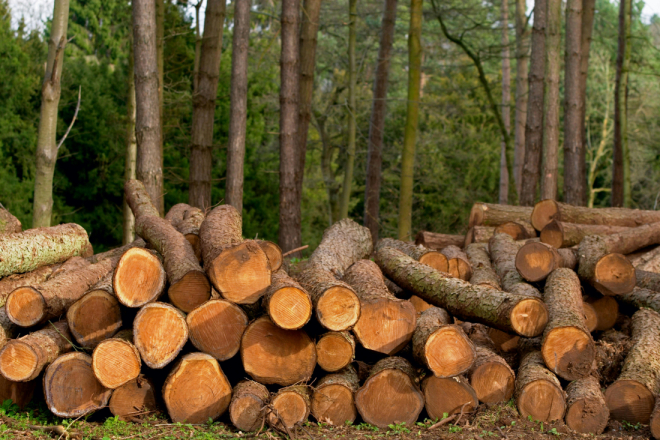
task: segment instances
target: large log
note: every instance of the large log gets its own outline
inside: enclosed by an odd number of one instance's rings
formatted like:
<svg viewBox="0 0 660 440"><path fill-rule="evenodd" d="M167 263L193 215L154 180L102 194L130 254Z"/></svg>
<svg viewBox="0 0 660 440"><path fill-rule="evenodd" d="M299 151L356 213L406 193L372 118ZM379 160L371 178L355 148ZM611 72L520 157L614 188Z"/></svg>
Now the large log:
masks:
<svg viewBox="0 0 660 440"><path fill-rule="evenodd" d="M653 267L655 265L660 256L660 246L652 246L649 248L642 249L627 255L626 256L631 262L635 268L639 267L640 269L649 271L650 272L656 272L656 270L651 270L645 269L641 267L647 263L651 262Z"/></svg>
<svg viewBox="0 0 660 440"><path fill-rule="evenodd" d="M524 245L518 250L515 259L515 267L522 278L529 282L538 282L546 279L556 268L564 267L562 258L558 251L553 247L544 243L538 242L532 242Z"/></svg>
<svg viewBox="0 0 660 440"><path fill-rule="evenodd" d="M376 264L370 260L359 260L346 271L343 280L349 284L357 294L360 300L361 315L353 329L353 333L362 346L368 349L391 355L402 349L411 339L415 329L416 313L413 305L408 301L395 298L389 291L384 282L382 273Z"/></svg>
<svg viewBox="0 0 660 440"><path fill-rule="evenodd" d="M431 305L419 297L415 295L412 295L409 300L412 305L413 303L416 313L418 317L424 311L434 306Z"/></svg>
<svg viewBox="0 0 660 440"><path fill-rule="evenodd" d="M44 374L43 383L45 401L50 411L58 417L67 418L74 418L83 416L91 413L106 406L113 391L103 387L94 375L91 365L92 360L90 356L81 352L72 352L61 356L48 366Z"/></svg>
<svg viewBox="0 0 660 440"><path fill-rule="evenodd" d="M22 232L22 226L21 222L0 204L0 235L5 234L19 233Z"/></svg>
<svg viewBox="0 0 660 440"><path fill-rule="evenodd" d="M576 274L570 269L561 268L556 270L548 277L544 291L544 298L549 314L549 320L543 334L542 345L542 352L545 363L552 372L567 380L574 380L586 377L590 373L595 356L595 345L590 333L586 326L582 299L580 282Z"/></svg>
<svg viewBox="0 0 660 440"><path fill-rule="evenodd" d="M298 425L304 423L307 419L310 413L311 401L311 391L309 387L305 385L296 385L282 388L272 397L270 405L271 409L267 417L267 421L270 426L281 431L286 432Z"/></svg>
<svg viewBox="0 0 660 440"><path fill-rule="evenodd" d="M390 425L404 423L408 426L413 426L424 406L424 397L418 388L416 374L409 362L400 357L390 357L381 360L373 366L368 378L357 392L355 399L356 408L364 421L380 428L386 428ZM383 404L386 397L387 405Z"/></svg>
<svg viewBox="0 0 660 440"><path fill-rule="evenodd" d="M124 306L132 308L141 307L150 302L158 300L165 288L167 276L160 258L152 251L138 247L134 247L123 253L116 267L113 278L113 287L115 296Z"/></svg>
<svg viewBox="0 0 660 440"><path fill-rule="evenodd" d="M178 231L188 240L191 245L198 260L201 261L201 245L199 237L199 232L201 225L205 218L204 212L200 209L184 203L180 203L173 206L168 212L165 217L172 225Z"/></svg>
<svg viewBox="0 0 660 440"><path fill-rule="evenodd" d="M585 434L601 434L607 425L609 419L610 413L600 388L600 385L597 379L591 376L571 382L566 389L567 397L567 410L565 420L568 427L575 431Z"/></svg>
<svg viewBox="0 0 660 440"><path fill-rule="evenodd" d="M426 248L439 251L448 246L453 245L460 247L463 247L465 240L465 235L457 235L436 233L427 231L419 231L416 236L415 244L420 245Z"/></svg>
<svg viewBox="0 0 660 440"><path fill-rule="evenodd" d="M240 351L245 371L256 381L265 384L278 384L284 386L292 385L310 379L316 364L316 354L315 345L304 330L284 330L275 325L268 317L264 316L252 322L243 334Z"/></svg>
<svg viewBox="0 0 660 440"><path fill-rule="evenodd" d="M313 307L312 301L310 296L296 281L289 277L284 270L280 270L272 274L272 280L271 284L266 291L263 297L262 304L265 311L270 317L272 322L282 328L288 330L296 330L302 328L310 319L312 315Z"/></svg>
<svg viewBox="0 0 660 440"><path fill-rule="evenodd" d="M171 419L175 423L204 423L218 418L226 411L230 404L232 389L217 360L205 353L191 353L182 357L169 374L163 386L162 396Z"/></svg>
<svg viewBox="0 0 660 440"><path fill-rule="evenodd" d="M633 345L625 359L621 374L617 380L606 389L605 399L613 420L625 420L631 423L648 423L655 404L655 397L660 391L660 314L652 310L643 308L635 313L632 318L632 337Z"/></svg>
<svg viewBox="0 0 660 440"><path fill-rule="evenodd" d="M230 419L233 425L239 430L245 432L251 432L259 430L265 424L265 420L268 409L267 408L270 398L270 393L265 386L256 382L249 380L243 380L236 385L233 390L231 402L229 408Z"/></svg>
<svg viewBox="0 0 660 440"><path fill-rule="evenodd" d="M441 252L447 259L448 263L448 273L454 277L457 278L468 281L472 275L472 269L470 263L466 254L457 246L452 245L444 248Z"/></svg>
<svg viewBox="0 0 660 440"><path fill-rule="evenodd" d="M441 273L415 261L396 249L384 248L376 252L376 261L386 275L402 287L412 292L431 304L444 308L452 315L466 321L480 322L507 332L527 336L535 336L542 333L548 319L547 309L540 298L509 293L482 286L475 286L458 279L445 277Z"/></svg>
<svg viewBox="0 0 660 440"><path fill-rule="evenodd" d="M645 307L660 313L660 292L640 287L635 287L632 292L615 296L617 300L638 308Z"/></svg>
<svg viewBox="0 0 660 440"><path fill-rule="evenodd" d="M212 356L221 362L234 357L240 348L241 339L248 324L248 318L245 312L238 306L228 301L221 299L212 299L201 305L188 314L186 320L188 326L190 340L197 349Z"/></svg>
<svg viewBox="0 0 660 440"><path fill-rule="evenodd" d="M164 367L174 360L187 341L189 333L184 314L173 306L159 302L153 302L142 307L136 316L133 323L133 333L134 343L139 352L144 363L151 368L159 369Z"/></svg>
<svg viewBox="0 0 660 440"><path fill-rule="evenodd" d="M409 242L388 238L379 240L374 249L376 251L381 248L385 247L389 247L397 249L414 259L441 272L449 273L449 258L440 251L435 251Z"/></svg>
<svg viewBox="0 0 660 440"><path fill-rule="evenodd" d="M494 288L494 289L501 290L500 280L492 265L488 249L488 245L484 243L473 243L464 248L472 269L472 275L469 281L471 284Z"/></svg>
<svg viewBox="0 0 660 440"><path fill-rule="evenodd" d="M464 373L472 367L476 356L475 348L461 327L453 324L453 320L445 310L437 307L433 307L423 312L419 318L412 339L413 356L416 362L427 367L435 375L439 377L453 377Z"/></svg>
<svg viewBox="0 0 660 440"><path fill-rule="evenodd" d="M502 289L513 294L540 297L539 291L534 287L524 281L521 276L516 267L516 256L520 247L508 234L495 234L489 242L489 249L493 264L493 266L501 281Z"/></svg>
<svg viewBox="0 0 660 440"><path fill-rule="evenodd" d="M541 352L532 350L524 354L521 359L514 394L516 405L521 416L526 418L531 416L534 421L546 422L563 419L566 408L565 396L560 383L555 374L546 368Z"/></svg>
<svg viewBox="0 0 660 440"><path fill-rule="evenodd" d="M135 232L145 240L163 257L163 261L169 284L168 295L171 303L187 313L210 298L210 285L199 263L192 247L182 234L175 229L170 222L160 217L158 211L149 197L142 182L135 180L129 180L124 184L126 201L135 215Z"/></svg>
<svg viewBox="0 0 660 440"><path fill-rule="evenodd" d="M508 222L528 221L532 212L532 208L528 207L508 205L503 205L487 203L475 203L471 210L468 225L468 227L479 226L498 226Z"/></svg>
<svg viewBox="0 0 660 440"><path fill-rule="evenodd" d="M271 276L271 269L267 255L255 241L242 239L242 217L232 205L220 205L212 210L201 225L200 233L201 247L205 270L214 287L225 299L240 304L254 304L263 295L270 284Z"/></svg>
<svg viewBox="0 0 660 440"><path fill-rule="evenodd" d="M596 225L569 223L553 220L544 227L540 233L541 242L548 244L556 248L570 247L579 244L585 236L596 235L602 236L614 234L628 229L628 227L604 225Z"/></svg>
<svg viewBox="0 0 660 440"><path fill-rule="evenodd" d="M636 227L641 225L660 221L660 211L649 211L621 208L590 208L565 204L550 199L546 199L539 202L535 205L531 214L531 223L538 231L542 231L545 226L554 220L562 222L582 224L632 227Z"/></svg>
<svg viewBox="0 0 660 440"><path fill-rule="evenodd" d="M329 332L319 337L316 343L317 363L322 369L328 372L337 372L353 362L355 353L355 342L353 336L347 332Z"/></svg>
<svg viewBox="0 0 660 440"><path fill-rule="evenodd" d="M508 401L512 397L515 387L515 374L508 364L496 351L495 346L483 325L471 325L470 339L474 344L476 355L474 363L470 369L467 376L471 385L475 392L479 401L489 404Z"/></svg>
<svg viewBox="0 0 660 440"><path fill-rule="evenodd" d="M37 380L26 382L18 382L10 381L0 374L0 401L4 402L10 400L22 410L32 399Z"/></svg>
<svg viewBox="0 0 660 440"><path fill-rule="evenodd" d="M94 254L85 258L89 263L94 264L106 259L117 259L121 257L125 252L132 248L138 247L142 248L146 247L146 242L141 238L136 238L134 241L123 246L111 249L102 253Z"/></svg>
<svg viewBox="0 0 660 440"><path fill-rule="evenodd" d="M87 233L84 228L76 224L70 223L50 227L31 229L24 232L9 234L0 234L0 278L16 273L23 273L32 271L42 266L63 262L74 256L86 256L90 245Z"/></svg>
<svg viewBox="0 0 660 440"><path fill-rule="evenodd" d="M349 365L337 373L324 376L315 386L311 401L311 412L317 421L333 425L340 426L353 423L357 416L357 411L355 405L354 396L359 386L359 382L357 373L353 367Z"/></svg>
<svg viewBox="0 0 660 440"><path fill-rule="evenodd" d="M431 375L422 381L422 390L424 395L426 411L431 419L438 420L442 420L445 416L445 414L450 415L462 412L467 413L475 410L478 405L478 399L474 390L470 385L465 377L460 376L449 378L439 378L433 375Z"/></svg>
<svg viewBox="0 0 660 440"><path fill-rule="evenodd" d="M46 366L53 362L57 357L71 350L72 346L70 342L72 338L65 320L53 324L49 324L41 330L31 333L19 339L10 340L0 352L0 374L11 381L20 382L30 381L36 378Z"/></svg>
<svg viewBox="0 0 660 440"><path fill-rule="evenodd" d="M140 415L153 413L159 409L154 386L152 382L144 376L140 375L139 377L121 386L114 390L110 399L108 406L113 415L124 421L140 421Z"/></svg>
<svg viewBox="0 0 660 440"><path fill-rule="evenodd" d="M125 384L138 378L141 368L141 360L139 351L133 344L133 338L132 331L128 330L120 331L114 338L104 340L94 348L92 356L92 368L96 377L103 386L110 389L115 389Z"/></svg>

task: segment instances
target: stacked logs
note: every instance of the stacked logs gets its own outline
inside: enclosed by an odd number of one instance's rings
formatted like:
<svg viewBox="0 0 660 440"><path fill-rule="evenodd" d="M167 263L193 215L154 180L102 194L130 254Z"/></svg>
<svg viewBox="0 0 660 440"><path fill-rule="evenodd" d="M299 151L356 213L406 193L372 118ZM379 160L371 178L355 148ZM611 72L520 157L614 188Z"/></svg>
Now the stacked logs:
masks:
<svg viewBox="0 0 660 440"><path fill-rule="evenodd" d="M24 231L6 210L0 214L0 290L0 398L25 406L40 383L47 406L58 417L79 417L105 407L122 420L141 422L145 415L163 411L175 422L204 423L226 414L237 429L248 433L269 427L291 436L310 416L320 422L339 426L361 420L379 427L415 423L424 409L431 420L471 413L481 404L515 403L521 416L544 422L564 420L569 428L581 433L602 433L610 419L651 424L652 434L660 435L660 278L653 270L657 251L629 256L660 242L660 214L646 211L579 208L545 200L533 208L477 203L473 208L466 237L420 231L415 244L387 238L373 244L369 230L346 218L326 229L320 244L306 262L288 263L275 243L243 238L241 214L227 204L205 212L180 203L161 218L140 181L126 182L125 197L135 216L138 241L94 256L85 231L75 224Z"/></svg>

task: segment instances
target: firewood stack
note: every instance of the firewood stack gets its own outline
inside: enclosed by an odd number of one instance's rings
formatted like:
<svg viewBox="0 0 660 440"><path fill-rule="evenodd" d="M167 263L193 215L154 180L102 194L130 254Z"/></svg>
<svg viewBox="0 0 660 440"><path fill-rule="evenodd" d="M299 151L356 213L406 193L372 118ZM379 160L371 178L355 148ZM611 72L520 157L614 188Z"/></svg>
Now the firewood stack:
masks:
<svg viewBox="0 0 660 440"><path fill-rule="evenodd" d="M243 239L241 214L227 204L205 213L180 203L161 219L139 180L125 184L126 199L135 216L138 241L94 256L84 229L72 224L21 232L21 224L5 210L0 210L0 342L0 399L26 406L39 382L49 409L60 417L79 417L105 407L124 420L141 422L143 415L166 410L173 422L203 423L226 414L239 431L256 431L267 425L288 435L310 417L335 426L360 419L381 428L400 423L415 424L424 408L430 419L473 412L479 404L505 403L513 398L521 416L544 422L564 420L569 428L581 433L603 433L610 418L651 425L653 436L660 437L660 274L653 272L660 262L660 212L623 209L588 209L546 200L531 208L478 203L472 208L466 237L421 231L415 244L385 238L373 244L369 230L346 218L329 227L307 262L288 263L275 243Z"/></svg>

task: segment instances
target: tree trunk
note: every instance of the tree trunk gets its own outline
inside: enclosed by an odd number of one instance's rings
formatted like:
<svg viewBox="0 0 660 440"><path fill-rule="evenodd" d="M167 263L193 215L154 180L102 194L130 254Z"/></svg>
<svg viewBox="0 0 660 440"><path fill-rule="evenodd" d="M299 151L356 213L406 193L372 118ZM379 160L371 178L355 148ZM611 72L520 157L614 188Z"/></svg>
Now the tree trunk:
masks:
<svg viewBox="0 0 660 440"><path fill-rule="evenodd" d="M145 412L157 411L159 409L154 386L148 378L141 375L138 378L123 385L114 390L110 399L108 406L113 415L124 421L142 422L140 415Z"/></svg>
<svg viewBox="0 0 660 440"><path fill-rule="evenodd" d="M95 254L85 258L88 263L94 264L106 259L119 258L129 249L136 247L142 248L146 247L146 242L142 238L138 238L132 242L123 246L111 249L105 252ZM64 268L65 265L61 266Z"/></svg>
<svg viewBox="0 0 660 440"><path fill-rule="evenodd" d="M136 94L134 72L134 62L132 38L128 37L131 39L131 45L129 58L128 85L127 114L128 118L127 125L126 152L124 174L124 180L125 182L136 178L137 143L136 136ZM135 218L127 202L124 197L123 204L123 244L126 245L134 241L135 237Z"/></svg>
<svg viewBox="0 0 660 440"><path fill-rule="evenodd" d="M400 424L405 423L406 426L413 426L424 406L424 398L417 385L417 375L409 362L401 357L390 357L381 360L373 366L368 378L357 392L355 400L356 407L364 421L380 428L386 428L392 424ZM387 405L383 405L383 396L388 396Z"/></svg>
<svg viewBox="0 0 660 440"><path fill-rule="evenodd" d="M410 342L415 329L416 313L412 304L408 301L396 299L388 290L383 280L383 274L375 263L370 260L359 260L348 269L342 279L354 289L360 300L360 316L353 329L353 333L363 347L388 355L392 355L399 351Z"/></svg>
<svg viewBox="0 0 660 440"><path fill-rule="evenodd" d="M281 24L280 95L280 163L279 236L278 243L284 252L300 247L302 242L301 231L301 203L302 195L298 188L296 174L298 170L299 156L299 129L298 125L299 111L299 18L300 0L282 0Z"/></svg>
<svg viewBox="0 0 660 440"><path fill-rule="evenodd" d="M206 423L210 420L214 420L221 416L228 408L230 404L232 389L217 360L207 354L199 353L191 353L184 356L175 366L167 378L163 387L163 399L166 405L170 417L175 424L179 422L197 424Z"/></svg>
<svg viewBox="0 0 660 440"><path fill-rule="evenodd" d="M478 285L495 289L501 290L500 278L492 267L490 256L487 245L483 243L474 243L469 245L465 249L466 253L472 269L472 275L469 282L474 285Z"/></svg>
<svg viewBox="0 0 660 440"><path fill-rule="evenodd" d="M201 225L205 218L205 213L201 209L192 207L186 204L182 203L173 206L165 217L190 243L199 262L201 262L201 244L199 238L199 232Z"/></svg>
<svg viewBox="0 0 660 440"><path fill-rule="evenodd" d="M337 372L353 362L355 354L355 341L352 335L347 332L328 332L321 336L316 342L317 362L322 369L328 372Z"/></svg>
<svg viewBox="0 0 660 440"><path fill-rule="evenodd" d="M170 286L168 290L169 301L187 313L210 298L210 287L209 282L200 266L190 243L166 220L159 217L158 212L150 201L143 185L137 179L125 183L125 192L126 198L136 218L136 233L142 237L157 251L163 256L164 266ZM114 290L119 290L116 285Z"/></svg>
<svg viewBox="0 0 660 440"><path fill-rule="evenodd" d="M431 375L422 382L422 391L424 394L426 411L431 419L440 420L445 418L445 414L449 415L464 412L473 412L478 407L478 399L476 393L464 376L459 376L451 378L441 378Z"/></svg>
<svg viewBox="0 0 660 440"><path fill-rule="evenodd" d="M545 67L545 41L547 0L535 0L534 5L533 27L531 41L531 53L529 77L528 109L525 130L525 152L521 183L520 204L524 206L532 206L536 198L538 184L540 177L540 167L542 154L544 117L544 89Z"/></svg>
<svg viewBox="0 0 660 440"><path fill-rule="evenodd" d="M465 247L470 244L475 243L488 243L493 236L495 232L495 227L487 226L474 226L469 229L466 235L465 243Z"/></svg>
<svg viewBox="0 0 660 440"><path fill-rule="evenodd" d="M375 253L376 261L387 276L400 286L436 306L444 308L453 315L463 320L482 323L512 333L529 336L535 336L541 334L547 322L547 309L539 298L504 292L487 287L471 285L461 280L445 277L435 270L417 262L399 251L389 248L382 248Z"/></svg>
<svg viewBox="0 0 660 440"><path fill-rule="evenodd" d="M584 149L587 143L586 134L586 113L587 101L586 96L590 49L592 38L595 10L595 0L582 0L581 44L580 53L580 67L579 94L581 111L579 124L580 130L580 138ZM582 154L579 158L580 162L577 170L584 176L579 178L586 181L586 154ZM578 204L583 206L587 204L589 196L585 188L584 197Z"/></svg>
<svg viewBox="0 0 660 440"><path fill-rule="evenodd" d="M639 256L633 257L630 255L626 256L631 262L635 268L644 271L656 273L660 273L660 245L651 251L641 253Z"/></svg>
<svg viewBox="0 0 660 440"><path fill-rule="evenodd" d="M638 308L645 307L660 313L660 292L642 287L636 287L629 293L617 295L617 300L618 300Z"/></svg>
<svg viewBox="0 0 660 440"><path fill-rule="evenodd" d="M110 389L115 389L121 387L127 383L137 379L140 373L141 365L140 354L137 349L133 344L133 335L131 330L126 330L120 332L112 338L102 341L94 350L92 357L92 368L96 377L103 386Z"/></svg>
<svg viewBox="0 0 660 440"><path fill-rule="evenodd" d="M248 66L251 0L237 0L234 4L234 15L232 49L232 57L229 134L227 145L227 165L225 199L227 204L234 206L238 212L242 214L243 200L244 166L247 119Z"/></svg>
<svg viewBox="0 0 660 440"><path fill-rule="evenodd" d="M497 204L483 203L479 202L474 204L471 210L468 225L469 229L475 226L498 226L508 222L516 222L521 221L528 222L533 208L522 206L514 206Z"/></svg>
<svg viewBox="0 0 660 440"><path fill-rule="evenodd" d="M268 317L264 316L251 323L243 334L241 345L241 357L246 372L255 380L264 384L277 384L283 386L287 386L302 382L310 379L316 364L316 353L314 344L304 330L284 330L276 326Z"/></svg>
<svg viewBox="0 0 660 440"><path fill-rule="evenodd" d="M415 245L422 246L434 250L441 250L446 247L452 245L460 247L464 247L465 235L456 235L435 233L426 231L419 231L416 237ZM374 243L378 240L374 239Z"/></svg>
<svg viewBox="0 0 660 440"><path fill-rule="evenodd" d="M635 274L636 282L636 286L641 288L648 289L658 292L660 292L660 274L645 271L640 269L636 269Z"/></svg>
<svg viewBox="0 0 660 440"><path fill-rule="evenodd" d="M546 368L540 351L530 351L522 356L519 367L514 396L518 410L521 416L526 418L531 416L533 421L546 422L560 420L564 415L566 408L565 395L560 383L555 374Z"/></svg>
<svg viewBox="0 0 660 440"><path fill-rule="evenodd" d="M452 276L466 281L470 280L472 273L471 266L466 254L457 246L450 245L444 248L441 252L447 259L448 263L448 273Z"/></svg>
<svg viewBox="0 0 660 440"><path fill-rule="evenodd" d="M156 49L157 55L158 77L159 112L160 128L160 134L159 145L161 153L161 160L163 159L163 126L164 104L164 53L165 31L165 0L156 0ZM161 213L164 213L164 205L161 211ZM161 167L162 169L163 164L161 161Z"/></svg>
<svg viewBox="0 0 660 440"><path fill-rule="evenodd" d="M267 417L268 424L275 429L286 432L298 425L306 422L310 412L311 402L311 388L305 385L296 385L280 389L273 397L270 404L271 410Z"/></svg>
<svg viewBox="0 0 660 440"><path fill-rule="evenodd" d="M379 214L383 140L385 125L388 83L391 55L394 37L397 4L397 0L384 0L379 50L374 81L373 98L369 131L369 140L367 164L367 173L365 193L365 203L364 224L371 232L374 244L379 238Z"/></svg>
<svg viewBox="0 0 660 440"><path fill-rule="evenodd" d="M530 48L528 21L526 14L526 2L523 0L516 0L515 5L516 58L516 80L515 103L514 152L514 180L516 184L517 194L521 195L522 187L522 174L525 157L525 125L527 117L528 97L529 48Z"/></svg>
<svg viewBox="0 0 660 440"><path fill-rule="evenodd" d="M611 415L614 420L625 420L631 423L637 423L648 424L650 417L655 405L655 396L660 390L660 342L658 338L660 331L660 313L647 309L641 309L632 316L632 337L633 345L625 359L621 374L615 383L609 386L605 392L605 399Z"/></svg>
<svg viewBox="0 0 660 440"><path fill-rule="evenodd" d="M0 234L5 234L18 233L22 232L22 226L20 221L8 211L0 205Z"/></svg>
<svg viewBox="0 0 660 440"><path fill-rule="evenodd" d="M229 408L229 413L232 424L239 430L245 432L251 432L258 431L265 423L265 419L267 412L267 408L270 398L270 393L265 386L250 380L243 380L236 385L233 390L231 402Z"/></svg>
<svg viewBox="0 0 660 440"><path fill-rule="evenodd" d="M166 287L166 272L163 267L162 258L154 252L141 248L131 248L124 253L119 260L113 278L113 293L122 305L132 308L138 308L150 302L158 300Z"/></svg>
<svg viewBox="0 0 660 440"><path fill-rule="evenodd" d="M408 41L409 64L408 69L408 86L407 107L401 164L401 181L399 199L398 228L398 238L405 241L412 239L412 217L413 195L415 149L417 136L421 82L422 61L423 53L421 42L423 11L423 0L411 0L410 13L410 23Z"/></svg>
<svg viewBox="0 0 660 440"><path fill-rule="evenodd" d="M495 234L488 244L493 266L501 281L502 289L503 290L512 294L541 298L539 291L534 287L524 281L516 266L516 257L519 251L519 246L508 234Z"/></svg>
<svg viewBox="0 0 660 440"><path fill-rule="evenodd" d="M574 205L586 205L586 171L584 167L585 161L583 157L586 153L583 142L581 126L584 122L581 118L584 113L582 106L586 103L582 97L580 87L581 52L582 40L581 36L583 13L583 0L568 0L566 10L565 64L564 103L564 198L566 203Z"/></svg>
<svg viewBox="0 0 660 440"><path fill-rule="evenodd" d="M54 2L53 16L48 43L48 54L41 94L41 104L36 153L36 162L32 228L50 227L53 204L53 179L58 152L57 139L57 124L58 108L61 91L60 83L64 59L64 51L67 41L67 33L69 9L69 0L58 0Z"/></svg>
<svg viewBox="0 0 660 440"><path fill-rule="evenodd" d="M164 214L163 183L163 171L162 136L160 106L160 89L157 57L158 45L155 2L147 0L137 0L132 2L133 14L133 25L134 69L136 96L136 125L137 153L136 176L144 185L147 192L159 214Z"/></svg>
<svg viewBox="0 0 660 440"><path fill-rule="evenodd" d="M522 278L529 282L537 282L545 280L554 270L563 266L563 260L557 249L544 243L536 242L531 242L522 246L518 251L515 258L515 267Z"/></svg>
<svg viewBox="0 0 660 440"><path fill-rule="evenodd" d="M84 416L107 406L112 390L104 388L94 375L91 365L93 359L88 355L81 352L73 352L61 356L48 366L43 377L43 390L46 403L50 411L57 416L63 418L74 418Z"/></svg>
<svg viewBox="0 0 660 440"><path fill-rule="evenodd" d="M449 261L447 257L440 252L431 250L420 246L416 246L409 242L387 238L379 240L375 247L375 250L386 247L390 247L398 250L402 252L421 263L433 268L441 272L449 273Z"/></svg>
<svg viewBox="0 0 660 440"><path fill-rule="evenodd" d="M561 67L560 57L561 35L561 0L547 0L547 9L545 35L545 58L544 97L543 130L543 143L541 189L541 199L550 199L555 200L557 196L558 167L559 133L559 119L560 103L559 86Z"/></svg>
<svg viewBox="0 0 660 440"><path fill-rule="evenodd" d="M596 225L588 225L573 223L568 223L554 220L543 228L540 234L541 242L545 243L558 249L578 245L584 237L591 235L599 235L603 236L621 232L629 228L622 226Z"/></svg>
<svg viewBox="0 0 660 440"><path fill-rule="evenodd" d="M571 382L566 389L567 397L567 411L565 419L568 427L573 430L585 434L601 434L604 430L608 422L610 413L600 388L600 385L597 379L591 376Z"/></svg>
<svg viewBox="0 0 660 440"><path fill-rule="evenodd" d="M336 373L327 375L320 379L315 386L311 402L311 412L316 420L336 426L343 426L353 423L357 417L357 413L354 400L354 396L359 386L359 381L357 373L353 367L350 365Z"/></svg>
<svg viewBox="0 0 660 440"><path fill-rule="evenodd" d="M356 143L356 96L357 78L356 55L355 53L357 41L357 0L349 0L349 18L348 57L348 100L346 109L348 114L348 135L346 163L344 169L344 177L341 204L340 207L340 218L347 218L349 209L355 159Z"/></svg>
<svg viewBox="0 0 660 440"><path fill-rule="evenodd" d="M501 55L502 61L502 95L501 106L502 118L505 130L510 134L510 98L511 94L510 85L511 78L510 53L509 45L508 0L502 0L501 5L501 19L502 33L501 37L502 51ZM499 192L499 203L506 205L508 200L509 184L509 177L507 165L507 140L503 138L501 142L500 163Z"/></svg>
<svg viewBox="0 0 660 440"><path fill-rule="evenodd" d="M241 338L248 324L248 317L241 308L231 302L220 299L213 299L201 305L187 315L186 320L190 335L190 340L197 349L212 356L220 361L224 361L233 357L239 351ZM221 339L216 335L222 335Z"/></svg>
<svg viewBox="0 0 660 440"><path fill-rule="evenodd" d="M273 323L279 327L286 330L298 330L308 323L312 315L313 305L310 296L298 283L288 276L284 270L280 270L272 274L272 281L265 294L262 301L263 307Z"/></svg>
<svg viewBox="0 0 660 440"><path fill-rule="evenodd" d="M174 360L188 340L189 332L184 314L179 310L168 304L160 302L154 302L146 305L140 309L133 323L133 333L134 343L140 354L142 359L147 366L154 369L161 369Z"/></svg>
<svg viewBox="0 0 660 440"><path fill-rule="evenodd" d="M616 64L614 130L613 165L612 192L612 207L630 207L631 203L630 174L630 163L628 147L627 116L628 80L630 66L631 50L631 28L632 0L620 1L619 10L619 25L618 46Z"/></svg>

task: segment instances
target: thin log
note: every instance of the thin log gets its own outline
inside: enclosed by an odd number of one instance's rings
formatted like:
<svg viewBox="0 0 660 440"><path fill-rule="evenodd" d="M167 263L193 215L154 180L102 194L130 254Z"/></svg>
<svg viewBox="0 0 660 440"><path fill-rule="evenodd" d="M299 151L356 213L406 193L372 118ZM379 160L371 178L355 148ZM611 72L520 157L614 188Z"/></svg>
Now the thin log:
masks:
<svg viewBox="0 0 660 440"><path fill-rule="evenodd" d="M502 205L486 203L475 203L471 210L468 225L469 229L475 226L498 226L508 222L528 221L532 212L532 208L523 206Z"/></svg>
<svg viewBox="0 0 660 440"><path fill-rule="evenodd" d="M164 217L169 221L190 243L198 260L201 261L201 245L199 237L199 231L205 216L204 212L200 209L184 203L180 203L173 206Z"/></svg>
<svg viewBox="0 0 660 440"><path fill-rule="evenodd" d="M127 250L121 257L114 272L113 281L113 288L114 294L122 305L132 308L137 308L159 299L165 289L167 278L166 272L160 256L153 251L136 247Z"/></svg>
<svg viewBox="0 0 660 440"><path fill-rule="evenodd" d="M493 264L493 266L501 281L502 289L513 294L540 297L539 291L534 287L524 281L521 276L516 267L516 257L521 246L516 242L507 234L496 234L491 239L489 243L489 249Z"/></svg>
<svg viewBox="0 0 660 440"><path fill-rule="evenodd" d="M354 397L359 387L359 382L357 373L351 365L350 365L334 374L323 376L315 386L311 401L311 412L317 421L337 426L342 426L353 423L357 416Z"/></svg>
<svg viewBox="0 0 660 440"><path fill-rule="evenodd" d="M487 243L491 239L495 232L495 227L487 226L472 226L468 231L465 237L464 247L466 247L470 244L475 243Z"/></svg>
<svg viewBox="0 0 660 440"><path fill-rule="evenodd" d="M264 425L267 412L267 408L270 398L270 393L265 386L256 382L249 380L243 380L236 385L233 390L231 402L229 408L230 419L233 425L239 430L245 432L252 432L257 431Z"/></svg>
<svg viewBox="0 0 660 440"><path fill-rule="evenodd" d="M601 434L607 425L610 416L610 412L607 406L602 392L598 380L591 376L571 382L566 389L567 397L567 410L565 420L568 427L573 430L585 434Z"/></svg>
<svg viewBox="0 0 660 440"><path fill-rule="evenodd" d="M629 227L620 226L600 225L596 225L569 223L553 220L544 227L540 233L540 238L542 242L550 245L556 248L570 247L579 244L584 237L592 235L604 236L624 231Z"/></svg>
<svg viewBox="0 0 660 440"><path fill-rule="evenodd" d="M465 235L457 235L436 233L427 231L419 231L416 236L415 244L420 245L426 248L439 251L448 246L453 245L460 247L463 247L465 240Z"/></svg>
<svg viewBox="0 0 660 440"><path fill-rule="evenodd" d="M436 251L413 244L409 242L387 238L379 240L375 247L374 252L383 247L390 247L398 250L402 252L421 263L431 267L437 270L445 273L449 273L449 259L441 252Z"/></svg>
<svg viewBox="0 0 660 440"><path fill-rule="evenodd" d="M507 222L495 227L494 233L505 233L511 236L515 241L529 239L537 236L536 231L528 221L519 220L512 222Z"/></svg>

